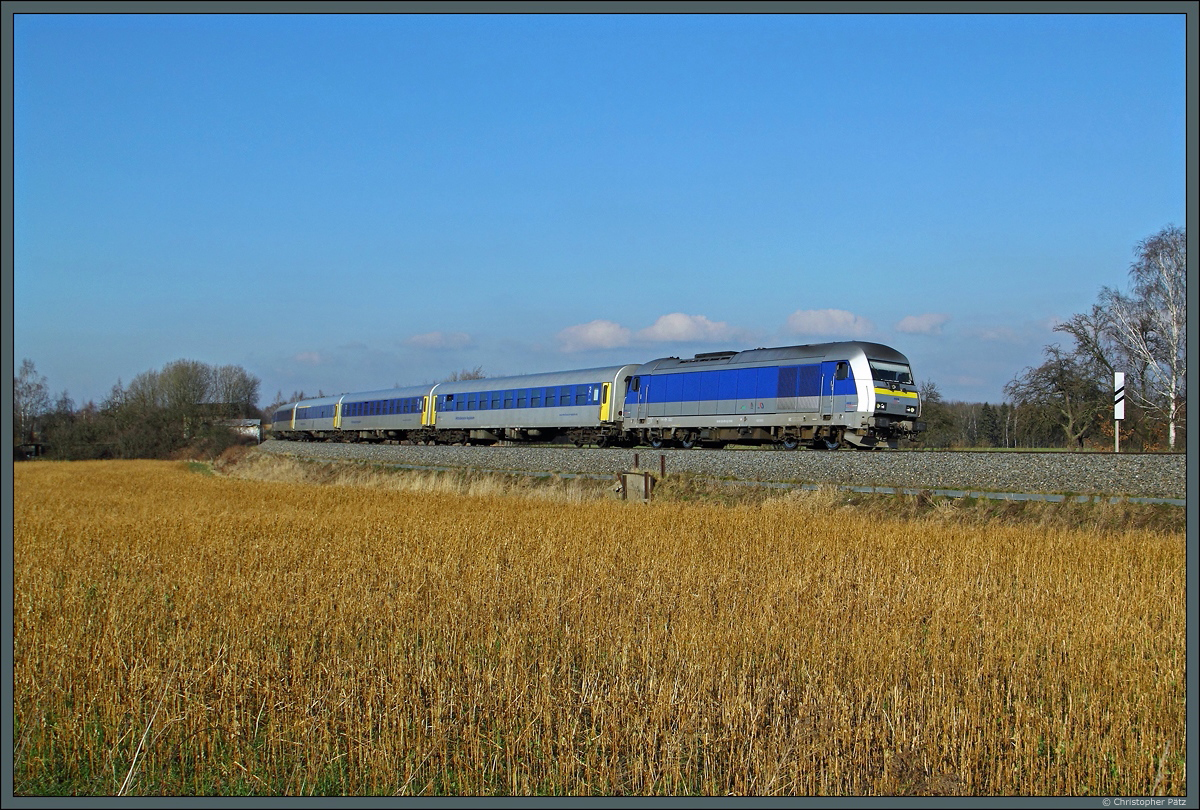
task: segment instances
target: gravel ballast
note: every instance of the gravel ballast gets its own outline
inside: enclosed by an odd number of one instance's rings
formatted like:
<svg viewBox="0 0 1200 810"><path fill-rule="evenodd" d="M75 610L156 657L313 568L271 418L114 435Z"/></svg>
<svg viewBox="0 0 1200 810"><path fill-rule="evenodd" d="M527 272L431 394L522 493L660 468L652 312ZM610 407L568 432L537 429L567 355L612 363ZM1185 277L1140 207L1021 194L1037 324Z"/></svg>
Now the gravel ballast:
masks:
<svg viewBox="0 0 1200 810"><path fill-rule="evenodd" d="M1076 494L1185 499L1186 456L1182 454L1137 454L1034 452L797 451L758 449L606 449L547 446L468 447L321 443L269 440L260 445L262 452L294 455L311 459L356 461L426 468L468 468L492 471L610 474L633 469L635 452L641 469L659 471L661 456L665 456L667 473L684 472L704 477L735 480L868 487L1019 493Z"/></svg>

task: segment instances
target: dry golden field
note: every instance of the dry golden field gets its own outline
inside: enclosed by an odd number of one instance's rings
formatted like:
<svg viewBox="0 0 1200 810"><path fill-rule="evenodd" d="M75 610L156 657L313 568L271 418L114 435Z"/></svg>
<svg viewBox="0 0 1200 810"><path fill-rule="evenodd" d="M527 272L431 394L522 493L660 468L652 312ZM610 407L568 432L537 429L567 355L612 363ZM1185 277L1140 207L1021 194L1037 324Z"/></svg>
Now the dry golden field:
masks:
<svg viewBox="0 0 1200 810"><path fill-rule="evenodd" d="M220 475L175 462L31 462L14 465L14 791L19 795L467 794L900 795L1184 795L1185 774L1185 543L1182 530L1056 525L1052 520L964 520L951 503L901 518L848 505L833 492L798 493L736 504L664 499L648 505L619 502L601 488L565 483L533 488L482 479L354 472L315 482L299 463L250 459Z"/></svg>

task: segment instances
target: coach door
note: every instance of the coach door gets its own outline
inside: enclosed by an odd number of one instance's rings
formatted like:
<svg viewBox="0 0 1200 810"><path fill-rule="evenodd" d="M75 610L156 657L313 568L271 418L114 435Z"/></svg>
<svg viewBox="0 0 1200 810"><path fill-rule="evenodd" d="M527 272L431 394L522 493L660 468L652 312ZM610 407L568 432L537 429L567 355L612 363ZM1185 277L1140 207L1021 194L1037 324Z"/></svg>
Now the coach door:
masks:
<svg viewBox="0 0 1200 810"><path fill-rule="evenodd" d="M422 426L435 427L436 413L436 385L428 395L422 398Z"/></svg>
<svg viewBox="0 0 1200 810"><path fill-rule="evenodd" d="M600 403L600 422L607 422L611 421L611 383L606 382L601 384Z"/></svg>

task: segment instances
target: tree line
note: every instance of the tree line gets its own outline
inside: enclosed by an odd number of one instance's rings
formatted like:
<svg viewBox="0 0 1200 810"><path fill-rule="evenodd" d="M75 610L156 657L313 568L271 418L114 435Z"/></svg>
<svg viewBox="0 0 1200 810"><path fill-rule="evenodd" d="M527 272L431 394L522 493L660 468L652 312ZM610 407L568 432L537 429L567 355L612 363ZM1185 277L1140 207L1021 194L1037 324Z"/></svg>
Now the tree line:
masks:
<svg viewBox="0 0 1200 810"><path fill-rule="evenodd" d="M1006 401L999 405L944 402L934 382L922 383L923 418L929 426L922 443L934 447L1052 447L1109 449L1115 445L1114 372L1124 372L1126 397L1125 417L1120 424L1120 447L1133 450L1176 449L1182 447L1186 422L1186 230L1170 225L1137 244L1129 273L1131 283L1129 293L1103 286L1091 311L1074 315L1054 328L1069 340L1044 346L1042 364L1024 368L1004 386Z"/></svg>
<svg viewBox="0 0 1200 810"><path fill-rule="evenodd" d="M262 419L258 406L260 380L236 365L217 366L186 359L167 363L162 369L142 372L125 387L119 379L102 403L89 402L78 409L66 390L52 399L46 378L38 374L34 362L25 358L14 381L13 414L13 440L15 448L37 446L48 458L69 459L139 458L167 458L184 449L212 455L242 440L238 433L223 422L235 419Z"/></svg>

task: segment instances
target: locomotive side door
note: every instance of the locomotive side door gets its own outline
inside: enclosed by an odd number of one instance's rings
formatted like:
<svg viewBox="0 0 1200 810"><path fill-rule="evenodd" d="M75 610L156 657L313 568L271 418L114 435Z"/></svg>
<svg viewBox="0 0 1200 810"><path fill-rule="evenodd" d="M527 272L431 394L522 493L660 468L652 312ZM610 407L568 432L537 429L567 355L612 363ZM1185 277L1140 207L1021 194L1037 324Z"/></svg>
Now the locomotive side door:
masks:
<svg viewBox="0 0 1200 810"><path fill-rule="evenodd" d="M633 414L639 421L645 419L647 415L646 392L645 387L649 382L649 377L644 378L639 375L634 375L629 379L625 402L626 413L633 409Z"/></svg>
<svg viewBox="0 0 1200 810"><path fill-rule="evenodd" d="M835 366L833 362L826 361L821 363L820 412L823 419L831 418L833 411L833 404L835 373Z"/></svg>

